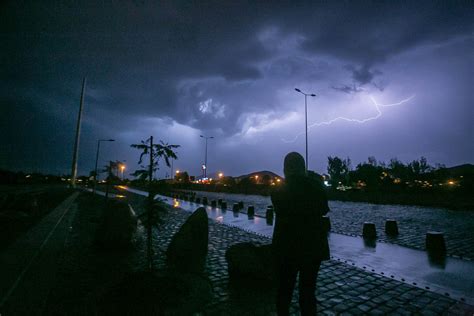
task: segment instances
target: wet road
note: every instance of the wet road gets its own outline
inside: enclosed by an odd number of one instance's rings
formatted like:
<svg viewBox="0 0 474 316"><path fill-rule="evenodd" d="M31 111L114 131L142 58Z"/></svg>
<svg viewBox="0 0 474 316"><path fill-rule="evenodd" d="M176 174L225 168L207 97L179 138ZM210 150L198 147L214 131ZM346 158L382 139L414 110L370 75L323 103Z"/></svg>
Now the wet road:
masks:
<svg viewBox="0 0 474 316"><path fill-rule="evenodd" d="M447 257L442 261L434 261L430 259L425 251L412 249L393 244L378 242L368 243L361 238L334 233L329 233L329 242L333 259L391 278L411 284L415 286L465 301L470 304L474 304L474 262ZM229 212L207 206L208 217L218 222L266 236L271 238L273 231L273 227L265 218L255 217L250 220L246 214ZM169 198L164 196L157 196L166 200L166 203L183 209L192 212L202 205ZM128 192L146 196L147 192L134 189L126 188Z"/></svg>
<svg viewBox="0 0 474 316"><path fill-rule="evenodd" d="M474 220L473 211L448 210L441 208L404 205L386 205L356 202L329 201L330 211L328 215L331 219L332 231L343 234L361 236L363 222L373 222L376 226L378 240L418 249L425 250L425 235L427 231L439 231L444 232L448 255L474 259ZM256 215L265 216L266 207L272 204L269 196L196 191L189 192L195 192L197 197L206 196L209 201L220 199L227 201L228 206L231 210L233 204L242 201L245 206L244 211L248 205L254 205ZM397 237L387 236L384 230L386 219L397 220L400 233Z"/></svg>

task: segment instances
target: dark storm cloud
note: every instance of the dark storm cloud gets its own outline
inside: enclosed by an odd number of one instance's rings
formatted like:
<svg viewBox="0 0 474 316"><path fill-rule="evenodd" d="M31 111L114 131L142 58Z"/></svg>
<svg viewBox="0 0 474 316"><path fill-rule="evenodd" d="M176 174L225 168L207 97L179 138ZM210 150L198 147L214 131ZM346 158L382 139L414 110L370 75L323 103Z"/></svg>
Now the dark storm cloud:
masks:
<svg viewBox="0 0 474 316"><path fill-rule="evenodd" d="M364 91L364 90L354 84L351 86L347 85L333 86L332 89L349 94L354 93L356 93Z"/></svg>
<svg viewBox="0 0 474 316"><path fill-rule="evenodd" d="M241 134L250 122L256 125L265 120L284 118L290 106L288 100L277 98L278 89L303 82L323 84L330 89L348 93L358 92L371 86L383 89L378 80L389 74L382 68L390 59L423 45L440 43L472 34L472 5L469 1L431 2L366 1L352 2L258 2L250 4L244 1L171 1L157 2L139 1L107 2L86 1L82 5L74 1L62 1L58 3L22 2L12 1L2 5L0 16L0 37L3 48L0 52L2 107L9 109L5 114L13 117L12 122L20 122L24 112L41 121L27 127L40 139L47 139L51 133L63 137L56 142L44 144L44 151L54 152L58 144L68 148L74 134L66 126L74 125L82 76L88 76L85 123L91 137L132 129L144 118L159 118L161 123L169 125L175 122L201 130L214 132L225 137ZM15 132L15 123L2 124L1 134L12 143L25 143L26 137ZM272 28L277 32L274 37L261 33ZM1 165L10 165L6 160L2 158ZM11 157L19 157L20 153L12 153Z"/></svg>

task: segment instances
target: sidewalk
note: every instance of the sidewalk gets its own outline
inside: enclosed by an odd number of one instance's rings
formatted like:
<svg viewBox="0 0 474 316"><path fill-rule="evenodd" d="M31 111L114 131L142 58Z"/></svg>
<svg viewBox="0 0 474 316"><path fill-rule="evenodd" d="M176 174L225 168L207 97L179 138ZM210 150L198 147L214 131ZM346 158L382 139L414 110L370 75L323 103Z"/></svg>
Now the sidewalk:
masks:
<svg viewBox="0 0 474 316"><path fill-rule="evenodd" d="M19 314L36 314L40 313L50 289L54 284L57 267L57 259L62 250L69 231L70 223L74 215L75 209L74 201L80 193L75 192L65 200L29 231L0 254L0 314L6 315Z"/></svg>

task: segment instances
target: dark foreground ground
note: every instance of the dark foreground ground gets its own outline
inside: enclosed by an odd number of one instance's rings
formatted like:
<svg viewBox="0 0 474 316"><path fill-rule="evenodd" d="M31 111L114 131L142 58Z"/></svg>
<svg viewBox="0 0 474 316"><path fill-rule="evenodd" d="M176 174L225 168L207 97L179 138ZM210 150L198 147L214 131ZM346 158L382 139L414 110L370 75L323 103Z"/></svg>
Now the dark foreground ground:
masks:
<svg viewBox="0 0 474 316"><path fill-rule="evenodd" d="M115 285L127 274L145 269L145 259L143 229L140 229L135 248L112 252L99 250L93 242L101 211L102 199L82 192L72 203L71 221L63 223L67 226L63 247L55 253L56 261L42 268L54 270L54 277L42 280L43 283L51 283L42 290L44 300L37 304L38 309L29 309L24 306L10 304L8 310L0 310L1 315L28 314L59 315L91 315L97 312L98 298L109 288ZM318 312L322 315L350 314L359 315L365 314L380 315L388 314L399 315L460 315L464 314L471 315L474 311L472 306L468 306L447 297L424 290L335 261L331 260L323 263L319 276L317 294L318 302ZM212 300L201 308L199 315L274 315L274 293L270 290L253 289L235 290L229 285L225 255L226 248L235 243L249 241L260 243L269 243L270 239L210 221L209 226L209 250L206 267L206 274L212 284ZM178 209L170 208L162 223L154 232L155 263L158 269L164 268L164 253L173 235L190 214ZM142 212L143 198L132 194L127 197L137 213ZM30 287L21 287L23 292L12 295L21 303L21 296L36 295L32 283ZM292 313L298 316L297 294L295 292L292 305ZM126 305L131 302L122 301L117 303Z"/></svg>

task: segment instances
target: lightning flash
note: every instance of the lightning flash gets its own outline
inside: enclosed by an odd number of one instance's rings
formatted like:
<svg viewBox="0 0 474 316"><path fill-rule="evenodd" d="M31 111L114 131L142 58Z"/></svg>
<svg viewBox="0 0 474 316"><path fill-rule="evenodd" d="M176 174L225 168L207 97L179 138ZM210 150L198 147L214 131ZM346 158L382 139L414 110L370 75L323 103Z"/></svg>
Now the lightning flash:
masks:
<svg viewBox="0 0 474 316"><path fill-rule="evenodd" d="M344 117L340 116L330 120L329 121L317 122L308 125L308 131L314 127L318 127L326 125L329 125L338 121L343 121L362 124L380 118L382 115L381 107L391 107L401 105L410 101L416 96L413 95L396 103L386 104L380 104L371 96L369 96L374 106L376 111L375 115L367 118L361 119L356 119ZM288 143L292 143L296 141L298 137L306 134L303 132L298 134L291 140L286 139L282 139L283 142Z"/></svg>

